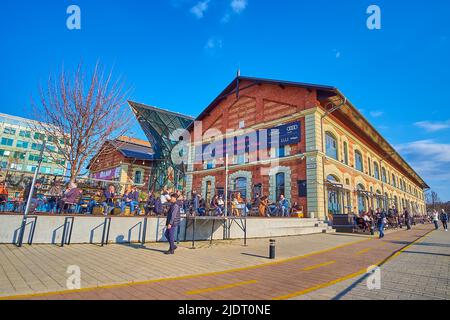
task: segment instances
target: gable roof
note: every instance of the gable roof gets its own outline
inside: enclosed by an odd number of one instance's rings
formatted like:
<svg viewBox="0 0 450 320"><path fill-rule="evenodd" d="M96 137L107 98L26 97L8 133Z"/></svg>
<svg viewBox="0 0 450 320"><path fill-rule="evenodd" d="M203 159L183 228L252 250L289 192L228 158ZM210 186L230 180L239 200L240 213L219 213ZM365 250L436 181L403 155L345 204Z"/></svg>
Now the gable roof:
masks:
<svg viewBox="0 0 450 320"><path fill-rule="evenodd" d="M148 142L142 141L142 143L138 142L141 140L126 137L122 137L108 142L126 157L131 158L138 160L154 160L154 153L153 149Z"/></svg>
<svg viewBox="0 0 450 320"><path fill-rule="evenodd" d="M430 188L427 184L391 145L372 125L350 101L345 96L339 89L333 86L306 83L289 81L260 78L253 77L237 76L206 108L194 121L200 121L205 117L224 99L233 94L237 94L242 91L256 85L267 84L289 87L299 87L317 91L318 100L331 102L335 106L345 101L344 106L334 111L349 117L353 120L358 119L355 123L359 130L367 135L367 137L382 148L385 153L385 159L389 159L403 167L410 177L417 181L424 189ZM253 83L244 87L240 87L241 81L247 81ZM194 123L187 128L190 130Z"/></svg>

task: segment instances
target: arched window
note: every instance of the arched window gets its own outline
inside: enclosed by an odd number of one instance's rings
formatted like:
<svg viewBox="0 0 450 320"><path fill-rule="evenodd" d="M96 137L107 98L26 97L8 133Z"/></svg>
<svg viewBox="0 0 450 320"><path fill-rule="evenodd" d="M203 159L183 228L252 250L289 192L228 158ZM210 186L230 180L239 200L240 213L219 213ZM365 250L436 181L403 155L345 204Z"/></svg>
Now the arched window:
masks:
<svg viewBox="0 0 450 320"><path fill-rule="evenodd" d="M360 171L362 172L364 171L363 164L363 158L361 152L357 150L356 152L355 150L355 168Z"/></svg>
<svg viewBox="0 0 450 320"><path fill-rule="evenodd" d="M380 179L379 168L378 164L375 161L374 163L374 175L375 179L379 180Z"/></svg>
<svg viewBox="0 0 450 320"><path fill-rule="evenodd" d="M285 173L279 173L277 174L276 175L276 199L278 200L280 197L280 195L284 195L285 197Z"/></svg>
<svg viewBox="0 0 450 320"><path fill-rule="evenodd" d="M376 193L376 205L377 209L382 209L383 207L383 203L382 194L380 190L377 190Z"/></svg>
<svg viewBox="0 0 450 320"><path fill-rule="evenodd" d="M329 175L326 180L332 184L327 187L328 201L328 213L331 214L338 214L342 213L341 209L342 209L342 195L341 191L334 186L335 185L339 183L340 181L337 177L333 175Z"/></svg>
<svg viewBox="0 0 450 320"><path fill-rule="evenodd" d="M343 144L344 158L344 162L347 166L349 164L348 157L348 146L347 142L344 142Z"/></svg>
<svg viewBox="0 0 450 320"><path fill-rule="evenodd" d="M134 183L137 184L142 184L142 171L136 171L135 174L134 179Z"/></svg>
<svg viewBox="0 0 450 320"><path fill-rule="evenodd" d="M364 186L362 184L358 184L357 186L358 202L358 212L361 213L366 211L366 197L364 193L363 193L365 190Z"/></svg>
<svg viewBox="0 0 450 320"><path fill-rule="evenodd" d="M392 174L392 184L395 188L396 186L396 178L394 174Z"/></svg>
<svg viewBox="0 0 450 320"><path fill-rule="evenodd" d="M372 159L368 158L368 172L369 176L372 176L372 169L371 160Z"/></svg>
<svg viewBox="0 0 450 320"><path fill-rule="evenodd" d="M326 154L327 156L336 160L338 160L337 140L330 132L326 132Z"/></svg>
<svg viewBox="0 0 450 320"><path fill-rule="evenodd" d="M386 172L385 168L382 168L382 182L386 183L387 181L386 176Z"/></svg>
<svg viewBox="0 0 450 320"><path fill-rule="evenodd" d="M234 187L235 191L240 193L242 197L242 198L246 199L247 197L247 178L243 177L238 177L240 178L236 178L234 182Z"/></svg>

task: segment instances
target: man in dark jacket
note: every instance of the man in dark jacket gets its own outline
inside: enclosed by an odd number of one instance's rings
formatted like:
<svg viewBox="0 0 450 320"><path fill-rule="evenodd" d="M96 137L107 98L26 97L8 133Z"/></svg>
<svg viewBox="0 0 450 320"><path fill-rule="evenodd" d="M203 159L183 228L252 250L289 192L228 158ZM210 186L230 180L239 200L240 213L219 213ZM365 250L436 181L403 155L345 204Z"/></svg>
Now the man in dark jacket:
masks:
<svg viewBox="0 0 450 320"><path fill-rule="evenodd" d="M411 216L408 210L406 209L408 208L404 208L404 220L407 227L407 230L411 230Z"/></svg>
<svg viewBox="0 0 450 320"><path fill-rule="evenodd" d="M177 194L173 193L170 199L170 207L167 215L165 236L168 240L170 245L169 250L164 254L173 254L177 248L174 242L175 234L176 230L180 223L180 208L177 202Z"/></svg>

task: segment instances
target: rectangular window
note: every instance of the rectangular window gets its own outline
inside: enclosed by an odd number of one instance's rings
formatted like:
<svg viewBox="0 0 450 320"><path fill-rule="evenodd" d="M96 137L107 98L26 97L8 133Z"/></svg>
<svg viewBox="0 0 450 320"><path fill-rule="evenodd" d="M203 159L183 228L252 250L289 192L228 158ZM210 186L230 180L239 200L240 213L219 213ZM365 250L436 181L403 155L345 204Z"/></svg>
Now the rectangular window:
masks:
<svg viewBox="0 0 450 320"><path fill-rule="evenodd" d="M43 140L45 139L45 135L37 132L34 134L34 139L39 140Z"/></svg>
<svg viewBox="0 0 450 320"><path fill-rule="evenodd" d="M16 133L16 129L9 127L5 127L3 131L4 135L5 134L15 135Z"/></svg>
<svg viewBox="0 0 450 320"><path fill-rule="evenodd" d="M64 169L59 168L55 168L54 170L54 174L57 175L64 175Z"/></svg>
<svg viewBox="0 0 450 320"><path fill-rule="evenodd" d="M49 167L41 167L40 169L40 173L49 174L51 173L51 168Z"/></svg>
<svg viewBox="0 0 450 320"><path fill-rule="evenodd" d="M12 139L6 138L2 138L1 141L1 145L9 146L13 146L13 144L14 140Z"/></svg>
<svg viewBox="0 0 450 320"><path fill-rule="evenodd" d="M19 136L26 138L30 138L31 136L31 132L29 131L22 130L19 132Z"/></svg>
<svg viewBox="0 0 450 320"><path fill-rule="evenodd" d="M26 171L31 172L35 172L36 170L36 166L29 165L26 167Z"/></svg>
<svg viewBox="0 0 450 320"><path fill-rule="evenodd" d="M28 149L29 145L29 143L25 141L19 140L16 143L16 147L26 149Z"/></svg>
<svg viewBox="0 0 450 320"><path fill-rule="evenodd" d="M17 152L14 152L13 158L15 159L19 159L24 160L25 158L25 153L16 151Z"/></svg>
<svg viewBox="0 0 450 320"><path fill-rule="evenodd" d="M43 145L41 144L33 143L32 145L32 149L34 150L41 151L43 147Z"/></svg>
<svg viewBox="0 0 450 320"><path fill-rule="evenodd" d="M301 197L307 197L307 181L305 180L299 180L297 181L298 189L298 196Z"/></svg>
<svg viewBox="0 0 450 320"><path fill-rule="evenodd" d="M31 161L38 161L39 159L39 155L34 154L30 154L28 159Z"/></svg>

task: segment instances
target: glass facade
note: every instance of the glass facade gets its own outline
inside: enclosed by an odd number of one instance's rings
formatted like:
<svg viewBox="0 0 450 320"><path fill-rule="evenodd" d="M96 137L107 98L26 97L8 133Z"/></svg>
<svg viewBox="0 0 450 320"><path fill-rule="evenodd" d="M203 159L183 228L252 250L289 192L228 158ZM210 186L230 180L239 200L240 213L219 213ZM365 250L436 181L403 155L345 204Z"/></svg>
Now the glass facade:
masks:
<svg viewBox="0 0 450 320"><path fill-rule="evenodd" d="M133 102L129 102L130 106L149 141L155 153L155 159L152 163L151 174L149 180L149 190L159 191L166 187L180 188L184 187L185 181L185 173L187 169L185 163L177 164L173 162L171 154L174 148L182 139L175 140L170 136L178 129L184 129L194 122L193 118L176 113Z"/></svg>

